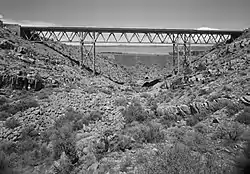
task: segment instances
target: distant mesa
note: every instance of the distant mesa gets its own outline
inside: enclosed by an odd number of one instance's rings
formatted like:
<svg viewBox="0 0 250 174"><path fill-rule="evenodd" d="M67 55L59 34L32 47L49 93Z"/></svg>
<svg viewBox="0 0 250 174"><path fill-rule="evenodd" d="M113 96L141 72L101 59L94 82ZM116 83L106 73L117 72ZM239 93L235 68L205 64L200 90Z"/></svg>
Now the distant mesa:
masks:
<svg viewBox="0 0 250 174"><path fill-rule="evenodd" d="M197 30L220 30L218 29L206 27L201 27L196 29Z"/></svg>

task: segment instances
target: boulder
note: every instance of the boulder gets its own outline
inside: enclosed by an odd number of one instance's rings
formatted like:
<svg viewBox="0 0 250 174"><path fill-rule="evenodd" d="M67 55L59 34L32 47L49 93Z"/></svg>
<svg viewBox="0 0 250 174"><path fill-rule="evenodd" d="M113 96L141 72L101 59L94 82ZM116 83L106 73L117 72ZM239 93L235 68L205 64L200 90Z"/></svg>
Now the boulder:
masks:
<svg viewBox="0 0 250 174"><path fill-rule="evenodd" d="M183 115L190 115L191 113L190 108L186 105L180 105L179 108Z"/></svg>
<svg viewBox="0 0 250 174"><path fill-rule="evenodd" d="M240 100L244 105L249 106L250 106L250 95L244 95L246 96L242 96L240 99Z"/></svg>
<svg viewBox="0 0 250 174"><path fill-rule="evenodd" d="M141 86L144 87L151 87L155 85L160 82L162 81L159 79L155 79L155 80L147 82L146 82Z"/></svg>

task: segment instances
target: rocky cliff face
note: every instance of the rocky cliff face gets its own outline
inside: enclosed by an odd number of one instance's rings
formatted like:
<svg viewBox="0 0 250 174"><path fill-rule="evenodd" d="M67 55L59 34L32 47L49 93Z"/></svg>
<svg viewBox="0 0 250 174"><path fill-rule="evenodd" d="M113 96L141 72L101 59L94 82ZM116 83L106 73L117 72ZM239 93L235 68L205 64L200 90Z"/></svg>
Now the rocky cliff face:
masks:
<svg viewBox="0 0 250 174"><path fill-rule="evenodd" d="M80 53L71 52L70 50L67 50L67 46L62 44L44 43L45 44L37 43L32 43L24 40L16 36L9 30L0 28L0 56L1 86L10 86L15 89L15 84L17 84L18 88L35 88L36 90L41 89L41 85L37 88L35 84L43 84L42 86L56 86L65 84L71 82L79 81L80 74L85 75L90 75L92 70L91 59L86 59L82 68L79 65L79 59ZM115 82L120 83L125 83L129 75L122 68L102 57L98 56L96 68L98 73Z"/></svg>

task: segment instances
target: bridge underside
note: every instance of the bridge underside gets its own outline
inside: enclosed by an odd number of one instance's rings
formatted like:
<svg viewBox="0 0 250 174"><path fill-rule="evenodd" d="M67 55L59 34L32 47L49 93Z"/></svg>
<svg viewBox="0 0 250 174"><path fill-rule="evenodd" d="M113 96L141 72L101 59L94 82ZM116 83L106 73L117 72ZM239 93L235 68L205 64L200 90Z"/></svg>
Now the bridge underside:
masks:
<svg viewBox="0 0 250 174"><path fill-rule="evenodd" d="M174 67L177 63L179 73L179 45L183 45L184 59L186 63L189 55L190 57L190 46L194 44L204 45L220 43L229 40L233 40L242 34L242 31L233 31L211 30L199 30L177 29L162 29L130 28L102 28L80 27L21 27L21 36L25 39L31 41L41 42L46 41L55 41L71 43L80 43L81 57L81 62L83 62L84 57L86 58L92 55L93 69L93 74L95 71L96 43L100 43L131 44L165 44L165 45L169 44L173 45L173 61ZM90 44L92 45L88 51L86 45ZM174 58L177 57L177 60ZM176 68L173 69L176 71Z"/></svg>

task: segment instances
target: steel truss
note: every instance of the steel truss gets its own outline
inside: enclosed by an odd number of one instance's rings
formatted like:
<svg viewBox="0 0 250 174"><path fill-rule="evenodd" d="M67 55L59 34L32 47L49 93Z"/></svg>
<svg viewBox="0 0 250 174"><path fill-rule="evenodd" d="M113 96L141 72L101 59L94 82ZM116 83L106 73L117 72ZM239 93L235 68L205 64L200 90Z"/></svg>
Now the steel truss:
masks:
<svg viewBox="0 0 250 174"><path fill-rule="evenodd" d="M206 30L195 30L173 29L140 29L118 28L90 28L84 27L80 28L72 27L21 27L21 36L26 39L32 41L46 41L48 40L64 42L78 42L82 41L86 42L107 43L128 43L151 44L170 44L175 43L178 37L179 43L185 43L186 40L190 40L190 44L213 44L225 41L229 39L234 38L240 35L243 31L236 31Z"/></svg>
<svg viewBox="0 0 250 174"><path fill-rule="evenodd" d="M178 29L158 29L136 28L102 28L80 27L21 27L21 37L27 40L39 42L46 41L75 42L80 43L81 55L81 62L83 65L84 54L88 56L92 55L93 73L95 73L95 58L96 54L95 47L96 43L107 43L126 44L130 43L139 44L173 44L173 57L175 54L176 50L181 43L184 47L184 59L186 60L190 54L190 44L213 44L221 42L228 40L232 40L238 37L243 31L233 31L211 30L200 30ZM85 44L92 44L91 50L87 51ZM179 64L179 51L177 51L178 63ZM173 61L174 65L177 63ZM179 71L179 66L178 67L178 73Z"/></svg>

